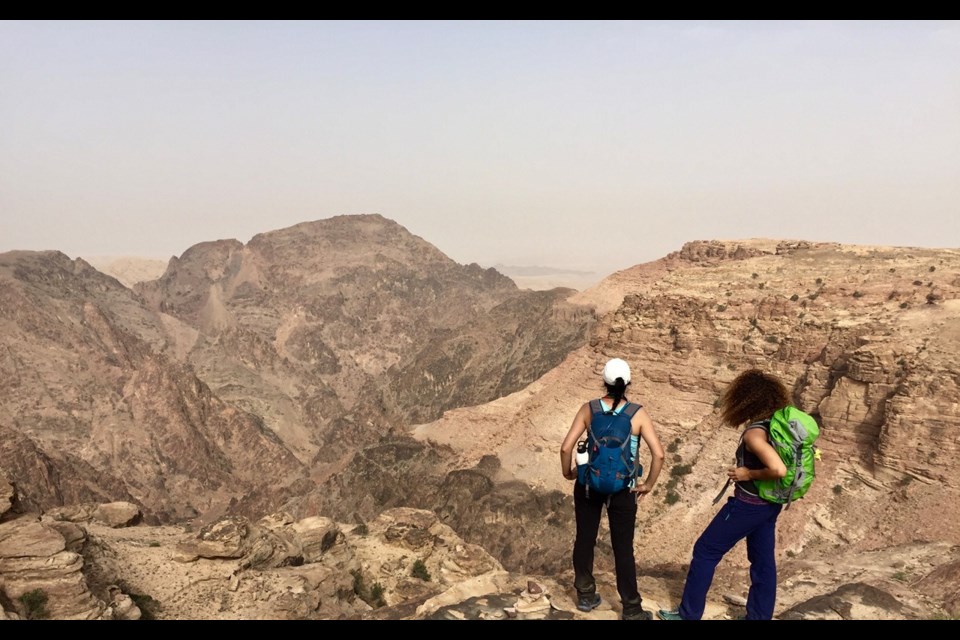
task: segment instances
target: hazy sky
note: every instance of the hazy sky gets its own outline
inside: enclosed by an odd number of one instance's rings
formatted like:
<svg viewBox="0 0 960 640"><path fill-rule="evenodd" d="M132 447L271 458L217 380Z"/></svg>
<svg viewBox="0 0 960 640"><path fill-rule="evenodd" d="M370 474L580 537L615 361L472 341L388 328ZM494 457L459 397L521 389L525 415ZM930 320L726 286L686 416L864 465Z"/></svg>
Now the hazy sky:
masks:
<svg viewBox="0 0 960 640"><path fill-rule="evenodd" d="M433 243L457 261L551 266L605 272L660 257L688 240L763 236L876 244L960 247L960 22L729 23L613 22L178 22L44 23L0 22L0 250L57 248L70 255L178 255L195 242L230 237L246 241L255 233L340 214L379 212Z"/></svg>

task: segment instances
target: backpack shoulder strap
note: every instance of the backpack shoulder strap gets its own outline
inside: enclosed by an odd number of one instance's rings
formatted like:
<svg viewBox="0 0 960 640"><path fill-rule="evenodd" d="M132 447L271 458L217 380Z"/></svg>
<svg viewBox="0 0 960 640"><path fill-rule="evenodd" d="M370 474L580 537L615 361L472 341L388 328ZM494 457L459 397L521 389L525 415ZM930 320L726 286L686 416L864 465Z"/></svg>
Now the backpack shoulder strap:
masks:
<svg viewBox="0 0 960 640"><path fill-rule="evenodd" d="M604 413L599 399L592 399L589 404L590 408L592 414L596 415L598 413Z"/></svg>
<svg viewBox="0 0 960 640"><path fill-rule="evenodd" d="M740 441L742 442L747 431L754 429L763 429L767 432L769 440L769 434L770 420L766 420L755 422L747 426L743 431L740 436Z"/></svg>
<svg viewBox="0 0 960 640"><path fill-rule="evenodd" d="M744 435L751 429L762 428L768 432L768 440L769 438L769 420L766 420L749 424L740 435L738 443L736 463L739 467L744 463L739 457L740 448L743 444ZM722 498L730 486L734 482L730 479L728 479L721 490L714 499L712 504L717 504Z"/></svg>
<svg viewBox="0 0 960 640"><path fill-rule="evenodd" d="M603 415L604 412L599 399L592 399L589 403L591 414L591 419L587 426L587 435L589 441L595 441L596 439L593 428L595 421L594 419L599 415Z"/></svg>
<svg viewBox="0 0 960 640"><path fill-rule="evenodd" d="M636 403L628 402L627 403L623 410L622 408L621 414L625 415L631 418L638 412L642 405Z"/></svg>

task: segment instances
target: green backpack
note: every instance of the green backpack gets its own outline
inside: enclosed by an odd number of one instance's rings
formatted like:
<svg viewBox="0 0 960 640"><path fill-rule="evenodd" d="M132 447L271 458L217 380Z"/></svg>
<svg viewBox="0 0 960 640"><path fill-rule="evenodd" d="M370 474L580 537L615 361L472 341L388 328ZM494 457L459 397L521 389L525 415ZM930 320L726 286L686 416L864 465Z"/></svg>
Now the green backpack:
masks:
<svg viewBox="0 0 960 640"><path fill-rule="evenodd" d="M752 428L764 428L768 433L768 441L778 453L786 468L785 477L778 479L754 481L759 497L773 503L786 504L788 509L792 502L801 498L807 493L815 478L815 462L820 459L820 450L813 445L819 436L819 427L813 417L793 406L787 406L775 412L771 419L748 426L744 432ZM728 481L713 501L714 505L721 499L732 482Z"/></svg>
<svg viewBox="0 0 960 640"><path fill-rule="evenodd" d="M792 406L788 406L775 412L769 421L761 423L768 427L769 441L779 455L786 467L786 475L779 479L755 481L759 496L764 500L789 506L792 501L800 499L807 493L815 478L815 461L819 459L819 450L813 445L819 436L819 427L813 417Z"/></svg>

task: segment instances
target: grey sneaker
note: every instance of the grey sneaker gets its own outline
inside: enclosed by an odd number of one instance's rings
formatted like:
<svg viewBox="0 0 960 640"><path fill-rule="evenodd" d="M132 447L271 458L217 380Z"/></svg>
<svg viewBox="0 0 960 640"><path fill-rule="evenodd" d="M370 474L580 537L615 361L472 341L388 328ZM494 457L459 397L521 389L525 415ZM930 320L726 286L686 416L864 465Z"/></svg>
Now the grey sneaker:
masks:
<svg viewBox="0 0 960 640"><path fill-rule="evenodd" d="M625 620L652 620L652 613L648 611L641 608L636 610L623 612L622 619Z"/></svg>
<svg viewBox="0 0 960 640"><path fill-rule="evenodd" d="M578 597L577 608L581 611L588 612L600 605L602 600L600 594L596 593L585 595L581 595Z"/></svg>

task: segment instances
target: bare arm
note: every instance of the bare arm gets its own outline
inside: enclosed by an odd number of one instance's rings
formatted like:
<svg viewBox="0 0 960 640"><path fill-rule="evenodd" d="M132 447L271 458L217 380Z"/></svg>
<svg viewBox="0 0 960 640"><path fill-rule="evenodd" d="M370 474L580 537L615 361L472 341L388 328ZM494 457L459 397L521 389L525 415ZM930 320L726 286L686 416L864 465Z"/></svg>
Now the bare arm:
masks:
<svg viewBox="0 0 960 640"><path fill-rule="evenodd" d="M751 470L744 467L732 467L728 469L728 477L736 481L759 480L766 480L783 478L786 474L786 467L776 451L768 442L765 430L757 428L746 431L743 438L746 447L760 459L766 468L758 470Z"/></svg>
<svg viewBox="0 0 960 640"><path fill-rule="evenodd" d="M638 494L638 499L641 499L652 490L656 483L664 462L665 454L658 437L651 418L645 409L641 408L634 416L634 429L639 428L639 434L651 451L651 467L645 482L632 489Z"/></svg>
<svg viewBox="0 0 960 640"><path fill-rule="evenodd" d="M561 468L564 478L571 480L575 480L577 476L576 469L572 466L573 456L573 452L578 441L587 429L587 421L590 416L589 403L585 403L579 410L574 419L572 424L563 441L560 450Z"/></svg>

